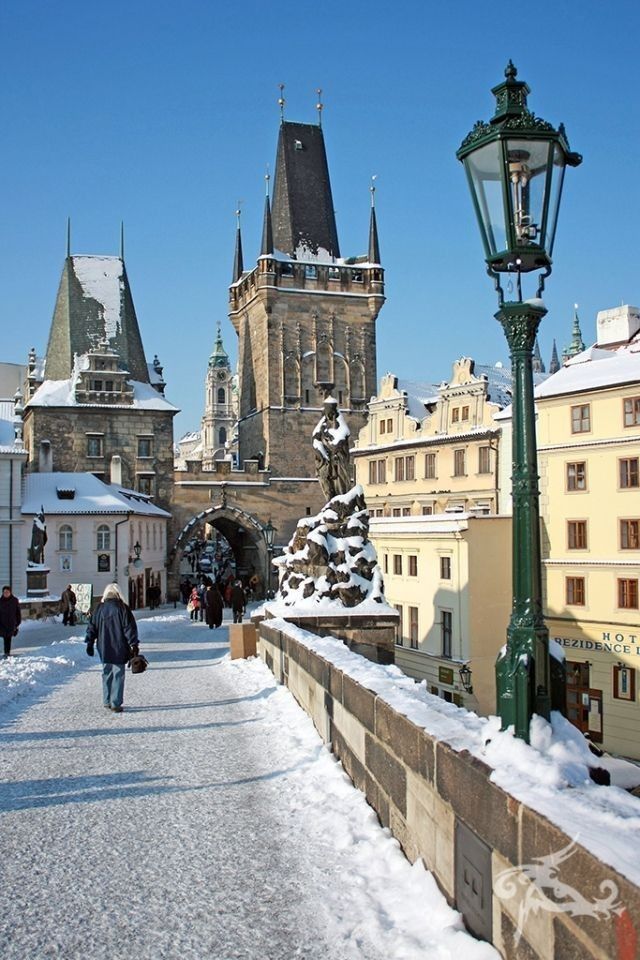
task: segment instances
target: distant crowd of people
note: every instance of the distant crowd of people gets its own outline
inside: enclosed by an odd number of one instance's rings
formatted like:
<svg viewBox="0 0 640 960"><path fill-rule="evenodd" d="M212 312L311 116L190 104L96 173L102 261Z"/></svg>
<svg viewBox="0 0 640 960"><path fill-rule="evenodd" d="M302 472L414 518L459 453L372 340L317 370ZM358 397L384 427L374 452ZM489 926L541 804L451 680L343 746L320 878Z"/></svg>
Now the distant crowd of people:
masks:
<svg viewBox="0 0 640 960"><path fill-rule="evenodd" d="M214 580L204 574L195 585L188 577L182 582L180 588L182 601L186 606L192 620L206 621L211 629L221 625L225 606L232 610L234 623L242 622L247 604L254 597L250 583L245 587L240 579L231 574L224 580L218 577Z"/></svg>

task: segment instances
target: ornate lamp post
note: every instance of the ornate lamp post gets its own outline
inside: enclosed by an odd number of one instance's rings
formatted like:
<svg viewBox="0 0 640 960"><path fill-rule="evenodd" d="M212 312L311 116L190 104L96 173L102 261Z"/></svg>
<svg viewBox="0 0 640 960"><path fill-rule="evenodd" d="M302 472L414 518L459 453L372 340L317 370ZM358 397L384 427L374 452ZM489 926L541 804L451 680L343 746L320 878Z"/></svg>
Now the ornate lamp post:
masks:
<svg viewBox="0 0 640 960"><path fill-rule="evenodd" d="M531 113L527 105L528 85L516 79L518 72L510 60L502 83L491 89L496 98L496 111L489 123L478 121L456 152L465 168L484 247L488 272L495 282L500 308L495 316L504 329L510 351L513 387L513 455L512 459L513 539L513 601L506 646L501 650L496 665L497 708L504 728L514 725L516 736L528 741L530 721L533 713L548 719L551 709L565 709L564 671L550 665L548 634L542 615L539 501L532 366L532 356L538 325L547 312L541 299L545 278L551 273L552 255L565 169L581 164L581 156L570 151L563 124L558 129ZM522 301L522 274L540 270L536 298ZM502 273L513 275L518 298L506 302L500 281Z"/></svg>
<svg viewBox="0 0 640 960"><path fill-rule="evenodd" d="M268 553L267 562L267 567L265 581L265 599L269 599L271 591L271 579L272 561L274 538L276 530L272 523L270 517L263 529L263 533L265 538Z"/></svg>

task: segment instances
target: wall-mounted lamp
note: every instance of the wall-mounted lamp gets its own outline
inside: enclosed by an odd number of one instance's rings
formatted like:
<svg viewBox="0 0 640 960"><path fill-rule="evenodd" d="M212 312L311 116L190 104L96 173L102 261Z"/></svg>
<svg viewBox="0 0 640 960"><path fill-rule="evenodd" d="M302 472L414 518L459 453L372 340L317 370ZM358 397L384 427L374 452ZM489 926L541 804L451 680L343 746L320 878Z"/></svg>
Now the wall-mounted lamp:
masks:
<svg viewBox="0 0 640 960"><path fill-rule="evenodd" d="M464 664L460 667L459 672L460 680L466 693L471 694L473 693L473 688L471 681L472 672L467 664Z"/></svg>
<svg viewBox="0 0 640 960"><path fill-rule="evenodd" d="M133 546L133 550L135 558L129 556L129 563L133 565L136 570L140 570L144 567L144 563L141 559L141 554L142 548L138 540Z"/></svg>

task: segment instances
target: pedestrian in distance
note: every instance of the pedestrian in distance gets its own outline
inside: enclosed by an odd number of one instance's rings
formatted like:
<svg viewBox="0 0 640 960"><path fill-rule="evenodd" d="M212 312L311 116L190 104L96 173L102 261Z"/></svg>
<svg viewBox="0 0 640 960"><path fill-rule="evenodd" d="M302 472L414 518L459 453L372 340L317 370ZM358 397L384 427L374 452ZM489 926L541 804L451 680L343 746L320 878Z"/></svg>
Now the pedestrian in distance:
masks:
<svg viewBox="0 0 640 960"><path fill-rule="evenodd" d="M187 609L190 615L190 619L197 622L200 605L198 589L195 585L192 589L187 606Z"/></svg>
<svg viewBox="0 0 640 960"><path fill-rule="evenodd" d="M200 605L199 610L199 618L201 622L204 620L205 614L205 604L206 584L202 578L198 587L198 597Z"/></svg>
<svg viewBox="0 0 640 960"><path fill-rule="evenodd" d="M206 621L210 630L221 625L223 617L223 600L218 588L216 585L210 583L207 587L205 595L205 603Z"/></svg>
<svg viewBox="0 0 640 960"><path fill-rule="evenodd" d="M231 592L231 604L233 615L233 623L241 623L246 605L246 597L240 580L236 580Z"/></svg>
<svg viewBox="0 0 640 960"><path fill-rule="evenodd" d="M105 588L101 602L92 615L88 625L85 639L88 655L93 657L96 644L102 664L103 706L117 713L123 712L123 699L126 665L132 657L139 654L137 623L117 584L111 583Z"/></svg>
<svg viewBox="0 0 640 960"><path fill-rule="evenodd" d="M76 621L75 613L77 600L76 595L70 583L62 594L60 607L63 615L63 625L75 625Z"/></svg>
<svg viewBox="0 0 640 960"><path fill-rule="evenodd" d="M7 659L11 654L11 649L12 639L17 636L21 620L21 613L18 599L12 593L11 587L7 585L2 588L2 595L0 598L0 632L2 636L4 644L4 659Z"/></svg>

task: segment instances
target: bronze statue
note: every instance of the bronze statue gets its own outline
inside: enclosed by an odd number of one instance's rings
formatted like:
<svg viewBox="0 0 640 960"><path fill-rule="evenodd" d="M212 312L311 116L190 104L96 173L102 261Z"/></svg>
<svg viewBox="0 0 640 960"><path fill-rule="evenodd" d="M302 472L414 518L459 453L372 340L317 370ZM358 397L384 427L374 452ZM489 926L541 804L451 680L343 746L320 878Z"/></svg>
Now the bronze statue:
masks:
<svg viewBox="0 0 640 960"><path fill-rule="evenodd" d="M336 496L346 494L352 486L349 451L349 441L350 431L343 416L338 410L337 401L329 395L324 401L324 414L314 430L312 435L315 454L317 475L325 497L329 500Z"/></svg>
<svg viewBox="0 0 640 960"><path fill-rule="evenodd" d="M28 559L31 564L40 565L44 564L44 547L47 542L47 536L44 509L41 505L41 511L33 520L31 539L31 544L28 553Z"/></svg>

